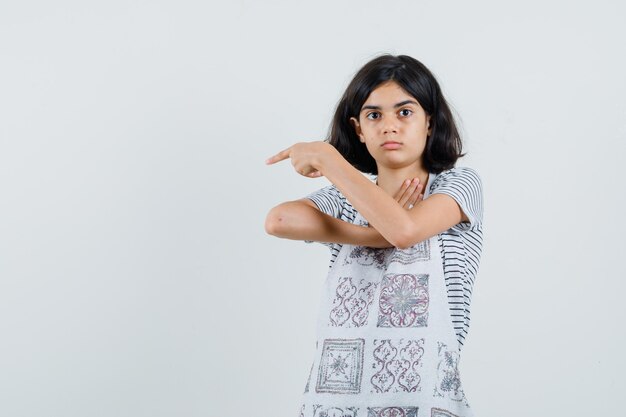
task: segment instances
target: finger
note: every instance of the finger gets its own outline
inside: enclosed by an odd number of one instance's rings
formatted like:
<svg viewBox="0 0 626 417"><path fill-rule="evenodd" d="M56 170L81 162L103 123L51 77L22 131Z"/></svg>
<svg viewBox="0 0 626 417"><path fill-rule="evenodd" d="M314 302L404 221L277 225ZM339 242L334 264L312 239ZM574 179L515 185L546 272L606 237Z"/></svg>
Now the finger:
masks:
<svg viewBox="0 0 626 417"><path fill-rule="evenodd" d="M415 197L411 199L411 205L414 207L423 201L423 193L420 193L415 196Z"/></svg>
<svg viewBox="0 0 626 417"><path fill-rule="evenodd" d="M408 207L409 204L413 204L414 196L416 191L421 185L418 178L414 178L416 179L413 179L409 187L406 192L407 196L407 200L406 202Z"/></svg>
<svg viewBox="0 0 626 417"><path fill-rule="evenodd" d="M402 183L401 187L394 197L394 199L398 202L400 202L401 197L402 197L409 185L409 181L411 180L406 180Z"/></svg>
<svg viewBox="0 0 626 417"><path fill-rule="evenodd" d="M406 203L406 208L409 210L413 208L418 201L419 195L422 189L422 184L419 184L419 179L416 178L411 184L411 185L407 191L409 195Z"/></svg>
<svg viewBox="0 0 626 417"><path fill-rule="evenodd" d="M412 196L411 200L411 204L414 206L418 204L422 201L423 193L421 192L423 187L420 185L421 186L417 187L416 191Z"/></svg>
<svg viewBox="0 0 626 417"><path fill-rule="evenodd" d="M421 183L416 189L414 193L415 197L416 195L419 200L419 196L424 194L422 192L423 190L423 186Z"/></svg>
<svg viewBox="0 0 626 417"><path fill-rule="evenodd" d="M322 173L319 171L314 171L310 173L305 176L312 178L317 178L322 176Z"/></svg>
<svg viewBox="0 0 626 417"><path fill-rule="evenodd" d="M409 204L409 201L413 193L413 190L414 184L411 179L409 179L403 194L399 200L399 204L403 207Z"/></svg>
<svg viewBox="0 0 626 417"><path fill-rule="evenodd" d="M274 155L267 159L266 159L265 163L268 165L272 164L285 159L289 158L291 147L288 148Z"/></svg>
<svg viewBox="0 0 626 417"><path fill-rule="evenodd" d="M422 194L420 194L412 204L414 205L412 206L417 206L422 200L422 198L420 198L424 195Z"/></svg>

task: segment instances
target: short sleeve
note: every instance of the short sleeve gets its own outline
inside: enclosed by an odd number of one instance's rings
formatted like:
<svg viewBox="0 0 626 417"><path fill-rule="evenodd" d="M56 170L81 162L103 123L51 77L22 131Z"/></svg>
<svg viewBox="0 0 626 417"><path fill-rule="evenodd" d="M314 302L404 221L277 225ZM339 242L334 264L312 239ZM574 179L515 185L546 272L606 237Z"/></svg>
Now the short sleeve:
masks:
<svg viewBox="0 0 626 417"><path fill-rule="evenodd" d="M319 209L321 211L336 218L341 218L343 210L345 198L333 183L309 194L304 197L314 202ZM335 243L327 242L319 242L331 249ZM305 243L312 243L312 240L304 240Z"/></svg>
<svg viewBox="0 0 626 417"><path fill-rule="evenodd" d="M334 184L331 184L305 196L305 198L312 200L322 212L337 218L340 218L343 207L344 198L341 193Z"/></svg>
<svg viewBox="0 0 626 417"><path fill-rule="evenodd" d="M482 182L480 177L474 169L467 167L456 167L442 172L436 177L431 190L431 195L436 193L445 194L451 196L459 205L468 218L470 222L461 222L450 228L456 231L462 232L482 226L483 216L483 197Z"/></svg>

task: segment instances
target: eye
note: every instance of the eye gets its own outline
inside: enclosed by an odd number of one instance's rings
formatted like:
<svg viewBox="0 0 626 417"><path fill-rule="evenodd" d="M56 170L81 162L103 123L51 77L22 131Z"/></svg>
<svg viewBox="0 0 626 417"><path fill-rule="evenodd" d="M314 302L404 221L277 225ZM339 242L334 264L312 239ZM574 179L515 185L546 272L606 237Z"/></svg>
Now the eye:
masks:
<svg viewBox="0 0 626 417"><path fill-rule="evenodd" d="M372 112L368 114L367 115L366 117L371 120L374 120L378 118L377 116L375 119L373 119L369 116L374 115L378 115L378 112Z"/></svg>
<svg viewBox="0 0 626 417"><path fill-rule="evenodd" d="M408 116L411 112L412 114L412 110L408 109L403 109L400 111L401 113L407 111L405 112L409 112L409 114L405 114L403 115Z"/></svg>

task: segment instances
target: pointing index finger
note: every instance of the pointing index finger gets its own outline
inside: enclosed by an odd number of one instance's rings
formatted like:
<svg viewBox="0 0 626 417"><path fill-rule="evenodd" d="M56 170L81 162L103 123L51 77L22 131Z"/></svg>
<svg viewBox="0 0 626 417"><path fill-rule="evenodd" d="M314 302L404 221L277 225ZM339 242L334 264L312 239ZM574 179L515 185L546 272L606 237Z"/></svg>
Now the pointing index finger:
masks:
<svg viewBox="0 0 626 417"><path fill-rule="evenodd" d="M265 163L269 165L282 160L289 158L290 150L290 148L286 148L288 149L283 150L267 159L266 159Z"/></svg>

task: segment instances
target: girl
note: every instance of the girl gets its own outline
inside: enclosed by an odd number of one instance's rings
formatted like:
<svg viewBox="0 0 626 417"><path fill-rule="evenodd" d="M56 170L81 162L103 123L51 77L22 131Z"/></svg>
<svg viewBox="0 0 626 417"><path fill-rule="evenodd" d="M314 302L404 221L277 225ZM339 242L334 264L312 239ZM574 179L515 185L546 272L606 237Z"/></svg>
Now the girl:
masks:
<svg viewBox="0 0 626 417"><path fill-rule="evenodd" d="M321 299L317 330L316 352L303 395L300 416L313 417L397 417L472 417L473 413L462 387L459 370L460 352L469 327L471 296L481 257L483 200L481 179L474 169L455 166L457 159L463 156L461 140L449 107L434 76L423 64L409 56L385 54L374 59L357 72L338 104L328 140L295 144L268 159L265 163L270 164L289 158L297 173L312 178L324 176L332 183L298 200L285 202L271 209L265 223L266 232L279 237L322 242L331 249L331 260Z"/></svg>

